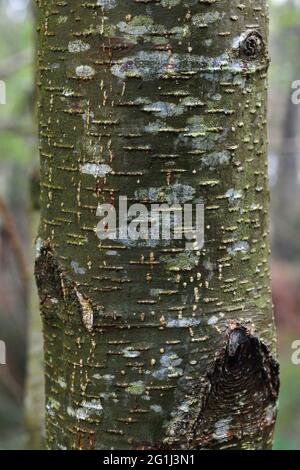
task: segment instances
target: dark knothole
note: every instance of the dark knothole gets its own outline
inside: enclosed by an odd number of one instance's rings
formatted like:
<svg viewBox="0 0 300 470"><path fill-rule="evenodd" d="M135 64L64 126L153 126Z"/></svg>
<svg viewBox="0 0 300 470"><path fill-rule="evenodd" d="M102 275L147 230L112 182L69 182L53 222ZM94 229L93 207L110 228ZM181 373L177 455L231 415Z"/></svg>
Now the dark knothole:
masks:
<svg viewBox="0 0 300 470"><path fill-rule="evenodd" d="M260 33L255 31L248 34L241 44L240 49L241 54L245 59L250 60L255 60L261 56L263 54L264 50L264 42L262 37Z"/></svg>

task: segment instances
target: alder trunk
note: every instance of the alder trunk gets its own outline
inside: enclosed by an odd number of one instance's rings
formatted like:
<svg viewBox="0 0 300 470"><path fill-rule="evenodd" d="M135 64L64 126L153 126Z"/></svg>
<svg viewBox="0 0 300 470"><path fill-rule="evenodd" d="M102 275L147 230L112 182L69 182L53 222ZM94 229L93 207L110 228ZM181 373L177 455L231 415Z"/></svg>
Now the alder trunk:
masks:
<svg viewBox="0 0 300 470"><path fill-rule="evenodd" d="M41 168L41 220L37 244L36 274L44 328L47 446L51 449L257 449L271 448L278 389L278 370L270 286L269 256L266 103L268 57L268 18L265 0L130 0L71 0L62 2L38 0L39 32L39 113ZM165 241L99 240L95 232L99 219L96 215L98 204L109 203L118 208L119 196L127 196L130 203L205 204L205 244L202 250L186 249L185 240Z"/></svg>

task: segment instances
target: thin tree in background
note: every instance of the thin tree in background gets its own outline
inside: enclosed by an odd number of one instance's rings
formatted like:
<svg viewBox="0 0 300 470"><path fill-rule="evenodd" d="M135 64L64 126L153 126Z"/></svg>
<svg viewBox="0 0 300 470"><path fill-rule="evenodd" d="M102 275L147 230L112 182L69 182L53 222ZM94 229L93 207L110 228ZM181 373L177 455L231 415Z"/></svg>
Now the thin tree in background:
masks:
<svg viewBox="0 0 300 470"><path fill-rule="evenodd" d="M29 287L29 310L27 334L27 360L26 381L24 405L25 409L24 415L25 431L24 448L29 449L37 450L44 448L45 434L45 385L43 357L43 340L41 318L39 310L39 301L37 293L37 288L34 282L34 277L33 275ZM28 250L31 256L29 265L31 270L34 271L34 254L35 248L32 244L32 239L34 239L38 228L40 216L40 179L37 153L35 153L30 174L28 218L31 244ZM36 117L34 112L36 107L37 94L37 90L35 87L30 102L32 111L32 115ZM34 23L36 23L36 5L32 2L30 5ZM36 58L37 46L35 45L34 54ZM36 126L37 122L35 118L33 125Z"/></svg>
<svg viewBox="0 0 300 470"><path fill-rule="evenodd" d="M266 139L266 111L268 19L265 1L179 0L77 0L62 2L38 0L39 27L39 113L41 168L41 219L37 247L36 273L44 327L45 355L47 444L50 449L179 449L258 449L271 448L278 390L278 366L274 356L276 349L270 289ZM99 240L95 232L99 219L96 215L98 204L109 203L118 207L119 196L127 196L130 203L205 203L205 244L203 250L186 250L184 240L168 245L162 241Z"/></svg>
<svg viewBox="0 0 300 470"><path fill-rule="evenodd" d="M45 428L45 409L43 357L43 343L41 317L39 313L39 303L33 275L29 287L29 310L27 348L27 368L24 407L25 405L25 433L24 446L26 449L37 450L44 448ZM39 174L34 166L30 180L30 204L28 212L29 228L32 236L31 240L35 237L39 222L39 211L40 207L39 200ZM32 241L28 251L31 255L30 266L33 271L34 263L34 248Z"/></svg>

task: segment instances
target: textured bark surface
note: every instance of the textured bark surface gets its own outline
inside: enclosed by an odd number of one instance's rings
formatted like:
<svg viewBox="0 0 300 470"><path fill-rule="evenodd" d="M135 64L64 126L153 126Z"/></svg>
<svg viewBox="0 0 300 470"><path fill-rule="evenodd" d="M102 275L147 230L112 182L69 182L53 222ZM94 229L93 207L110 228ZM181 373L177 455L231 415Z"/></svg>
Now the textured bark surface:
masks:
<svg viewBox="0 0 300 470"><path fill-rule="evenodd" d="M278 371L270 290L266 142L266 82L268 63L266 1L184 0L80 0L64 1L38 0L39 22L39 103L42 209L36 270L44 328L46 376L47 442L51 449L224 448L260 449L271 447L278 389ZM145 244L114 241L100 242L95 233L97 204L104 202L117 203L118 195L127 195L131 202L205 202L205 247L201 252L185 250L185 242Z"/></svg>

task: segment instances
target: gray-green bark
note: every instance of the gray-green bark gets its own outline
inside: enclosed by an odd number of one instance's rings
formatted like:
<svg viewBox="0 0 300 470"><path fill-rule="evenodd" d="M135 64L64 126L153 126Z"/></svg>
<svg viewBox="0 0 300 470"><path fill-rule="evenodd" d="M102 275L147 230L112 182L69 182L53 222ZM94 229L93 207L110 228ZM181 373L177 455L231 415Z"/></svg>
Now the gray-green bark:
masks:
<svg viewBox="0 0 300 470"><path fill-rule="evenodd" d="M41 159L42 210L36 270L44 326L48 447L53 449L228 448L258 449L270 447L276 414L278 375L270 289L266 139L267 22L266 1L184 0L76 0L61 2L39 0L39 108ZM201 252L185 250L184 241L168 247L163 243L150 247L112 241L100 242L95 233L97 204L104 202L117 203L118 195L127 195L130 201L148 203L172 200L195 203L202 199L205 204L205 247ZM85 168L95 169L96 176L83 172Z"/></svg>

